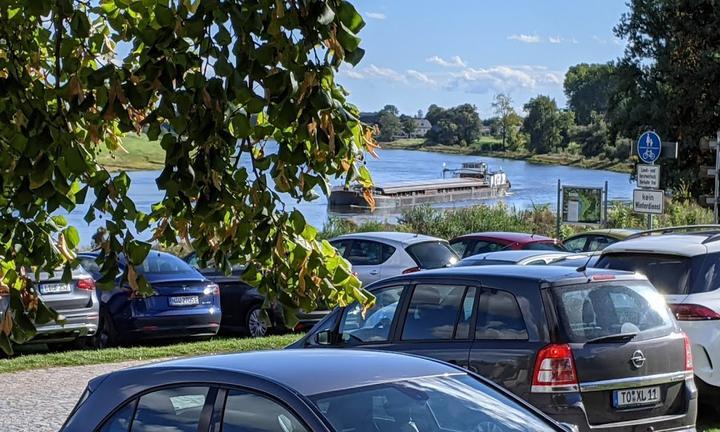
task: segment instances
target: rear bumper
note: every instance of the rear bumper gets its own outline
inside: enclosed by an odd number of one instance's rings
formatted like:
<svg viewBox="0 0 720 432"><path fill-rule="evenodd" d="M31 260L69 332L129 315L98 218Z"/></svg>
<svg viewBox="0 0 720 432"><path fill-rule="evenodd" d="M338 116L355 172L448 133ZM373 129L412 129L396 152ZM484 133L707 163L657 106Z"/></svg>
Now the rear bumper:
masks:
<svg viewBox="0 0 720 432"><path fill-rule="evenodd" d="M151 339L196 336L212 336L216 335L220 327L221 315L219 309L212 312L204 311L200 313L177 314L177 313L160 314L152 316L138 316L126 319L115 323L117 329L121 338L138 339Z"/></svg>
<svg viewBox="0 0 720 432"><path fill-rule="evenodd" d="M680 321L679 323L682 329L688 336L691 342L694 370L695 375L706 385L700 389L701 393L708 390L708 386L716 387L716 391L720 392L720 321L712 320L710 321Z"/></svg>
<svg viewBox="0 0 720 432"><path fill-rule="evenodd" d="M655 432L664 431L696 431L695 424L697 415L698 393L693 380L687 379L684 386L686 405L684 412L678 414L652 417L619 422L600 424L590 424L587 413L588 408L583 402L582 393L536 394L531 395L531 402L558 422L575 425L580 432L644 432L651 430Z"/></svg>
<svg viewBox="0 0 720 432"><path fill-rule="evenodd" d="M37 334L31 342L47 343L71 341L79 337L90 336L94 335L98 328L99 315L96 307L82 312L68 313L66 312L62 313L65 318L65 324L48 323L37 327Z"/></svg>

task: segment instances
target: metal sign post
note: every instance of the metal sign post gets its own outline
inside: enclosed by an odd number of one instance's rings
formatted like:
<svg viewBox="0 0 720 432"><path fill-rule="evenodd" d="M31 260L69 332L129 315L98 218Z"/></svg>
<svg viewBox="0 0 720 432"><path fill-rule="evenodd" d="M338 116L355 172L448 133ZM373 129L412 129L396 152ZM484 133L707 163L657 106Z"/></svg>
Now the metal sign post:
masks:
<svg viewBox="0 0 720 432"><path fill-rule="evenodd" d="M718 210L718 198L720 191L720 176L718 176L718 172L720 172L720 130L716 131L715 154L715 161L714 196L714 201L713 205L714 211L714 223L718 224L719 217Z"/></svg>
<svg viewBox="0 0 720 432"><path fill-rule="evenodd" d="M637 154L640 159L646 166L638 166L638 187L633 194L633 208L635 212L647 214L647 223L648 229L652 229L653 223L653 214L662 214L663 208L664 191L659 189L660 167L655 167L655 163L661 155L663 144L658 134L652 131L647 131L641 135L637 142Z"/></svg>

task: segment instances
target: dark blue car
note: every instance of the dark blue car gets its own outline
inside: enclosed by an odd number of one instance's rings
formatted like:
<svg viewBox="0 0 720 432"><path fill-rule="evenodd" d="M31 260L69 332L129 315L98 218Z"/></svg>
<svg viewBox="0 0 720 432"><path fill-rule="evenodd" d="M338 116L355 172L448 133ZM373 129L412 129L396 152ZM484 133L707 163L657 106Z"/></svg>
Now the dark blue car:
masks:
<svg viewBox="0 0 720 432"><path fill-rule="evenodd" d="M220 327L221 315L219 288L182 260L171 254L155 251L151 251L143 263L135 268L137 273L144 276L156 294L143 298L135 296L123 276L126 271L126 262L121 258L120 268L122 272L116 280L115 288L111 290L98 290L97 295L100 301L100 318L96 335L93 341L95 346L101 348L125 342L147 339L185 337L210 337L215 335ZM78 258L85 269L97 279L101 273L97 261L98 253L81 253Z"/></svg>
<svg viewBox="0 0 720 432"><path fill-rule="evenodd" d="M407 355L383 352L334 350L284 350L200 357L160 363L116 372L93 379L63 427L61 432L323 432L560 432L569 431L515 396L461 368L434 360Z"/></svg>

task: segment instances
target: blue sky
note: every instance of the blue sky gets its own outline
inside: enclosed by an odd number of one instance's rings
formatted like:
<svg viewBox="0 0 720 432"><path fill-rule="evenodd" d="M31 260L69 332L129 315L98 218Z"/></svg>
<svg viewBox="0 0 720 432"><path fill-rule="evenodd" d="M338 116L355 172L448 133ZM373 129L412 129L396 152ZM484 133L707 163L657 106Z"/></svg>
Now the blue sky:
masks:
<svg viewBox="0 0 720 432"><path fill-rule="evenodd" d="M387 104L394 104L404 113L413 114L433 103L446 107L468 102L476 105L482 117L490 117L492 97L499 92L510 94L517 109L537 94L546 94L555 98L560 106L566 105L561 84L568 67L581 62L591 63L612 61L622 55L625 43L614 37L612 30L627 9L624 0L446 0L354 0L355 5L368 24L360 33L366 54L356 68L342 67L337 81L351 92L350 100L363 111L375 111Z"/></svg>

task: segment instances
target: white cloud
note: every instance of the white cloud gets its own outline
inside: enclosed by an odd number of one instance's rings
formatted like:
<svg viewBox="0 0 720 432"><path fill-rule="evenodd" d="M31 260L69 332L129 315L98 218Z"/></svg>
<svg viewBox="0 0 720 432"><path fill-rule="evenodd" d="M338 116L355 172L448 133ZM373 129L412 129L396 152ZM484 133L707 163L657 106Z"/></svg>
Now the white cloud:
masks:
<svg viewBox="0 0 720 432"><path fill-rule="evenodd" d="M368 67L363 70L363 74L369 77L375 77L384 78L391 81L402 82L406 82L407 78L401 73L391 68L387 68L379 67L371 63Z"/></svg>
<svg viewBox="0 0 720 432"><path fill-rule="evenodd" d="M563 81L563 73L558 71L551 71L542 66L507 66L501 65L488 68L468 68L459 73L453 74L451 78L446 84L446 89L464 91L468 93L486 93L507 92L517 89L535 90L550 87L554 88L561 85Z"/></svg>
<svg viewBox="0 0 720 432"><path fill-rule="evenodd" d="M603 45L607 43L607 40L600 37L596 35L594 35L593 34L592 39L599 44Z"/></svg>
<svg viewBox="0 0 720 432"><path fill-rule="evenodd" d="M353 69L348 69L341 72L351 78L358 79L364 79L365 77L360 71Z"/></svg>
<svg viewBox="0 0 720 432"><path fill-rule="evenodd" d="M559 44L563 42L563 40L561 37L557 36L556 37L550 36L548 39L548 41L552 44Z"/></svg>
<svg viewBox="0 0 720 432"><path fill-rule="evenodd" d="M384 20L388 17L383 13L379 12L365 12L365 15L369 18L377 20Z"/></svg>
<svg viewBox="0 0 720 432"><path fill-rule="evenodd" d="M540 41L540 37L536 35L517 34L515 35L508 36L508 39L518 41L524 43L539 43Z"/></svg>
<svg viewBox="0 0 720 432"><path fill-rule="evenodd" d="M435 85L436 83L434 80L430 78L427 74L414 70L411 69L406 71L406 74L410 77L415 79L423 83L425 83L431 85Z"/></svg>
<svg viewBox="0 0 720 432"><path fill-rule="evenodd" d="M436 55L426 59L426 62L437 64L444 67L465 67L466 65L464 61L461 57L457 56L453 56L448 60L446 60Z"/></svg>

